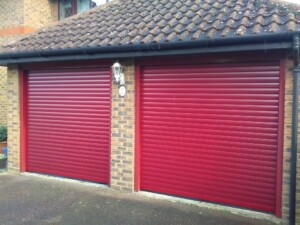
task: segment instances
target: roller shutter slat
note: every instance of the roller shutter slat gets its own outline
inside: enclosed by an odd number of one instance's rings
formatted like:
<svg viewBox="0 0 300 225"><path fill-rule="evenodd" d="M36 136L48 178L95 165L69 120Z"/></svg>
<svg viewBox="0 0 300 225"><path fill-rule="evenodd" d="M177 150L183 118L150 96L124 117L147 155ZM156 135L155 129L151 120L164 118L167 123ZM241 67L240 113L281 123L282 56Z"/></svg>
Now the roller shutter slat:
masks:
<svg viewBox="0 0 300 225"><path fill-rule="evenodd" d="M202 164L196 168L192 166L188 165L180 164L176 164L168 162L170 164L166 165L166 164L161 165L160 162L155 162L149 163L143 162L145 163L141 165L141 170L145 169L145 172L153 172L157 170L159 168L160 172L167 171L171 173L180 169L180 168L183 170L179 170L185 172L186 176L190 177L189 173L198 174L204 174L208 173L208 174L212 173L219 174L225 174L230 177L230 174L240 175L242 180L243 176L258 177L258 181L260 177L269 181L269 183L274 183L274 179L269 179L276 173L273 171L268 171L252 170L241 168L236 168L228 166L219 166L219 170L217 171L215 170L216 164L212 164L208 163L206 164ZM147 180L144 181L147 182ZM152 170L150 169L153 168ZM263 181L262 184L264 183Z"/></svg>
<svg viewBox="0 0 300 225"><path fill-rule="evenodd" d="M255 158L264 158L267 160L269 160L274 157L276 158L277 152L275 151L269 150L271 151L249 148L241 148L240 146L235 148L232 146L229 147L217 145L209 145L201 144L189 145L188 147L183 144L182 145L178 144L176 144L176 146L172 149L178 151L177 154L189 154L189 153L193 154L195 152L193 151L195 146L201 148L201 152L207 152L207 154L212 154L239 155L240 157ZM144 141L144 145L146 148L150 148L154 149L153 152L164 150L165 151L160 154L169 154L173 152L168 148L168 143L158 145L155 141L147 140L149 141ZM180 150L183 146L185 147L185 151L184 152L180 152Z"/></svg>
<svg viewBox="0 0 300 225"><path fill-rule="evenodd" d="M252 173L251 174L247 173L243 173L244 170L240 170L239 169L240 173L235 173L231 172L235 169L229 168L225 168L221 171L222 172L213 170L208 166L202 166L201 171L201 177L210 177L207 179L214 179L218 180L225 176L228 177L228 182L232 182L239 183L240 180L243 183L247 182L254 183L259 186L269 185L271 189L275 180L267 178L269 177L271 173L267 173L261 174L258 172L252 171ZM150 171L145 171L145 173L149 173L148 177L149 176L157 176L156 173L158 174L160 173L163 175L167 174L174 173L174 169L175 168L171 169L170 168L163 165L152 169L151 173ZM194 177L198 175L197 171L193 168L188 168L184 171L180 170L176 170L176 174L179 176L190 177ZM143 169L146 170L152 166L150 165L144 165Z"/></svg>
<svg viewBox="0 0 300 225"><path fill-rule="evenodd" d="M279 98L279 64L271 62L253 64L246 63L238 65L224 64L218 64L206 66L194 65L183 66L179 65L142 66L140 81L140 113L141 143L140 186L142 190L182 196L275 213L276 201L276 186L277 166Z"/></svg>

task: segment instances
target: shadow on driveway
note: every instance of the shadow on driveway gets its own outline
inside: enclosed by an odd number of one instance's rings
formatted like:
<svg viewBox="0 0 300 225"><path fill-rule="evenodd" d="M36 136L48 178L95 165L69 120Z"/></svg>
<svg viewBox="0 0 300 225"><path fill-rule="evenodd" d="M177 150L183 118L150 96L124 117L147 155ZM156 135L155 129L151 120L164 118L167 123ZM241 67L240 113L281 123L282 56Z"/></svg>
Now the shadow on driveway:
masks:
<svg viewBox="0 0 300 225"><path fill-rule="evenodd" d="M175 203L163 200L151 199L139 195L122 193L108 189L65 182L28 176L22 176L0 175L0 205L1 225L98 225L221 225L272 225L273 223L266 221L248 218L232 214L215 210L201 208L181 203Z"/></svg>

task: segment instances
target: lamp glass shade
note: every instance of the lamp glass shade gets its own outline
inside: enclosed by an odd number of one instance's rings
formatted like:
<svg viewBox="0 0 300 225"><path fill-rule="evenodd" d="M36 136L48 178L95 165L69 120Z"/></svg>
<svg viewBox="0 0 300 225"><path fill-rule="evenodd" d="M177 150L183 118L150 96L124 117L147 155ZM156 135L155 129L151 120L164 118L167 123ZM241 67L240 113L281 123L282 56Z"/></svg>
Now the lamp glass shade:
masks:
<svg viewBox="0 0 300 225"><path fill-rule="evenodd" d="M114 76L120 76L120 74L121 74L123 69L121 65L117 62L112 66L112 68Z"/></svg>

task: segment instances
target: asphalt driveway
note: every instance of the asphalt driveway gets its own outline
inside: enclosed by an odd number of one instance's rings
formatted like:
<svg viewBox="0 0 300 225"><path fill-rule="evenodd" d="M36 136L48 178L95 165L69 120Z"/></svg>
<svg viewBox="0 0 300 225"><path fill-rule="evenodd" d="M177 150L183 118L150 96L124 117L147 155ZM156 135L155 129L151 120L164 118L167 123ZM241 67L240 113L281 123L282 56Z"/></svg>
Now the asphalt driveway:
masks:
<svg viewBox="0 0 300 225"><path fill-rule="evenodd" d="M0 225L7 225L90 225L203 225L266 225L272 225L273 223L266 221L239 216L226 212L208 209L181 203L176 203L164 200L155 199L130 193L123 193L99 187L88 186L78 183L71 183L28 176L0 175Z"/></svg>

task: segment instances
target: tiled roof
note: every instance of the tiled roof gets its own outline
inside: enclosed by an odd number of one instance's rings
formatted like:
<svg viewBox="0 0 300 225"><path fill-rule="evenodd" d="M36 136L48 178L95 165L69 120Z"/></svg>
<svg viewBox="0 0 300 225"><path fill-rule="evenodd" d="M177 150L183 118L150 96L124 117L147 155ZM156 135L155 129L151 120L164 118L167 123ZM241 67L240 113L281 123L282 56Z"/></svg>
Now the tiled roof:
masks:
<svg viewBox="0 0 300 225"><path fill-rule="evenodd" d="M17 42L0 49L1 53L31 52L45 50L54 50L93 47L123 46L156 43L168 43L192 41L198 41L204 39L221 39L246 36L253 36L300 31L300 9L299 5L279 1L261 0L115 0L110 3L100 6L80 15L74 16L47 28L40 30L25 37Z"/></svg>

